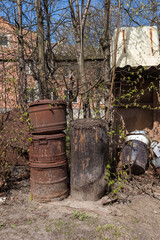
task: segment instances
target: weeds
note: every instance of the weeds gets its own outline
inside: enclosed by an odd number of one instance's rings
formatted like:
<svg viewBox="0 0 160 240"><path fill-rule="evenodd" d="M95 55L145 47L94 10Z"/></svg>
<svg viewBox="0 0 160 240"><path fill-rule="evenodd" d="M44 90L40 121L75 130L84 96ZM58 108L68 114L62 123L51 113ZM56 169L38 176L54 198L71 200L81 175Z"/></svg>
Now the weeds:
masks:
<svg viewBox="0 0 160 240"><path fill-rule="evenodd" d="M0 229L4 227L4 224L0 224Z"/></svg>
<svg viewBox="0 0 160 240"><path fill-rule="evenodd" d="M123 231L125 230L125 227L121 226L119 227L113 224L106 224L102 226L100 225L99 224L96 230L100 235L100 239L108 240L119 239L126 239L126 235L128 238L128 236L127 232Z"/></svg>
<svg viewBox="0 0 160 240"><path fill-rule="evenodd" d="M117 172L119 173L115 173L113 172L110 164L107 164L106 169L107 169L105 178L107 182L108 190L107 189L107 194L111 193L111 197L113 198L117 197L118 193L122 191L124 187L124 184L127 183L128 179L128 175L126 171L122 169Z"/></svg>
<svg viewBox="0 0 160 240"><path fill-rule="evenodd" d="M10 228L14 228L18 227L14 224L10 226L12 227Z"/></svg>
<svg viewBox="0 0 160 240"><path fill-rule="evenodd" d="M60 234L64 234L69 237L70 240L72 238L70 237L73 233L74 234L75 229L76 225L75 223L65 222L61 221L64 219L61 220L60 218L58 221L54 223L54 233Z"/></svg>
<svg viewBox="0 0 160 240"><path fill-rule="evenodd" d="M50 232L52 229L52 223L50 223L46 228L46 232Z"/></svg>
<svg viewBox="0 0 160 240"><path fill-rule="evenodd" d="M74 211L73 214L73 218L76 219L81 220L79 221L84 221L88 220L92 218L92 216L83 212L80 211L76 212L78 211Z"/></svg>
<svg viewBox="0 0 160 240"><path fill-rule="evenodd" d="M63 224L64 223L60 220L54 223L55 228L56 227L62 226Z"/></svg>
<svg viewBox="0 0 160 240"><path fill-rule="evenodd" d="M99 225L96 230L97 232L101 232L110 231L112 235L117 236L115 237L120 237L121 235L121 229L124 227L118 227L113 224L106 224L103 226Z"/></svg>

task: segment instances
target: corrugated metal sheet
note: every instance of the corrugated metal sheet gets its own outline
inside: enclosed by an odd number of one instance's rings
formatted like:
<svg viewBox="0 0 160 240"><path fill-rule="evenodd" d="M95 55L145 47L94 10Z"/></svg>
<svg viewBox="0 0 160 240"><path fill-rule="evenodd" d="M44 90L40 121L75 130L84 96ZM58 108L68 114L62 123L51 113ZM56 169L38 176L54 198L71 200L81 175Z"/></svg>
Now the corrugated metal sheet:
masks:
<svg viewBox="0 0 160 240"><path fill-rule="evenodd" d="M123 67L127 65L129 65L133 67L142 66L148 67L149 66L157 66L160 62L160 57L159 40L158 31L156 26L144 26L142 27L128 27L120 28L119 31L118 42L116 67ZM116 34L116 29L115 31L112 39L111 46L111 66L113 66L113 56L115 44Z"/></svg>

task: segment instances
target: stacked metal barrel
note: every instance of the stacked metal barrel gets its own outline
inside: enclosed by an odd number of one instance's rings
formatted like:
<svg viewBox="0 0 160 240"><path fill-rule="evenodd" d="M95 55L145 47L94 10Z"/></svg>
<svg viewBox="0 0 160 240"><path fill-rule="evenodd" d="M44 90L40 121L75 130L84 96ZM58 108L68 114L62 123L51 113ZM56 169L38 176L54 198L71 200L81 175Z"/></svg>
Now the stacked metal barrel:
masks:
<svg viewBox="0 0 160 240"><path fill-rule="evenodd" d="M58 199L65 198L68 194L69 189L67 182L67 164L65 140L65 133L63 132L66 128L66 103L63 101L42 100L30 103L29 110L28 109L30 121L33 128L32 131L32 140L29 149L31 175L30 173L31 190L31 194L33 199L41 202L51 201L53 199Z"/></svg>

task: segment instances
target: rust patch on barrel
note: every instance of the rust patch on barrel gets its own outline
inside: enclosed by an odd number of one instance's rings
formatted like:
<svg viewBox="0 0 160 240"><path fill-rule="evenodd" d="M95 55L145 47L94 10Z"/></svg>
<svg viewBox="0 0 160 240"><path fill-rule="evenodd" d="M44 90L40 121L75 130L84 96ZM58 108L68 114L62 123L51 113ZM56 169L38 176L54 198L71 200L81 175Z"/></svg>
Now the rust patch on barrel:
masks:
<svg viewBox="0 0 160 240"><path fill-rule="evenodd" d="M85 169L85 162L83 158L82 163L83 172Z"/></svg>
<svg viewBox="0 0 160 240"><path fill-rule="evenodd" d="M78 138L77 140L78 136L77 138L78 134L78 131L76 131L77 136L76 134L74 141L75 147L75 151L77 151L78 145L77 146L78 142Z"/></svg>
<svg viewBox="0 0 160 240"><path fill-rule="evenodd" d="M82 134L80 134L80 139L79 140L81 148L81 151L85 151L85 132Z"/></svg>
<svg viewBox="0 0 160 240"><path fill-rule="evenodd" d="M97 128L96 127L95 135L95 139L97 144L98 139Z"/></svg>
<svg viewBox="0 0 160 240"><path fill-rule="evenodd" d="M89 157L82 160L82 165L83 171L89 166L90 158Z"/></svg>

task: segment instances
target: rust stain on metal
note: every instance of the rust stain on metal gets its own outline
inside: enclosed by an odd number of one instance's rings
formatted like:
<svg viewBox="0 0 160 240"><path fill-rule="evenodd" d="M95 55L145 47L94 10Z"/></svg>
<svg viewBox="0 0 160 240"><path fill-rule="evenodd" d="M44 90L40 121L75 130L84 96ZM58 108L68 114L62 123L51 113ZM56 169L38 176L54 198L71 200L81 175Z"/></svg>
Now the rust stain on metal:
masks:
<svg viewBox="0 0 160 240"><path fill-rule="evenodd" d="M80 133L80 137L79 140L81 148L81 151L85 151L85 131L84 133Z"/></svg>
<svg viewBox="0 0 160 240"><path fill-rule="evenodd" d="M90 162L90 158L88 158L90 157L86 158L86 169L88 167Z"/></svg>
<svg viewBox="0 0 160 240"><path fill-rule="evenodd" d="M95 135L95 139L97 144L98 139L97 128L96 127Z"/></svg>
<svg viewBox="0 0 160 240"><path fill-rule="evenodd" d="M126 45L125 34L125 30L120 30L122 31L123 43L123 50L125 54L126 52Z"/></svg>
<svg viewBox="0 0 160 240"><path fill-rule="evenodd" d="M154 55L153 46L153 33L151 28L150 30L150 35L151 47L152 57Z"/></svg>
<svg viewBox="0 0 160 240"><path fill-rule="evenodd" d="M85 169L85 162L86 161L82 160L82 164L83 172Z"/></svg>
<svg viewBox="0 0 160 240"><path fill-rule="evenodd" d="M76 152L78 147L77 142L78 144L77 136L75 136L74 141L75 150Z"/></svg>
<svg viewBox="0 0 160 240"><path fill-rule="evenodd" d="M82 165L83 171L88 167L90 162L90 158L89 157L82 160Z"/></svg>

